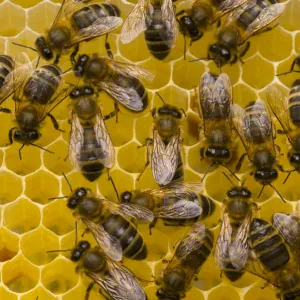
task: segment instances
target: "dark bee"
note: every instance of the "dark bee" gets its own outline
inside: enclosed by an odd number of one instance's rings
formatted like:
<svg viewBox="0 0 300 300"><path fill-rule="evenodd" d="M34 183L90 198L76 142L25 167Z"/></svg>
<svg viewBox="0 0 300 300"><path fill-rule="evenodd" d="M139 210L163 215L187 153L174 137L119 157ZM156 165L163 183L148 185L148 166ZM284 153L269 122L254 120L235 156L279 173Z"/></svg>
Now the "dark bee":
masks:
<svg viewBox="0 0 300 300"><path fill-rule="evenodd" d="M125 257L137 260L145 259L147 255L147 249L142 238L135 227L131 223L126 220L127 216L152 222L154 218L153 213L146 208L131 204L119 204L109 201L104 198L100 198L94 197L89 189L82 187L76 189L68 199L67 206L74 211L73 215L81 220L92 234L99 245L106 255L112 259L118 261L122 260L122 252Z"/></svg>
<svg viewBox="0 0 300 300"><path fill-rule="evenodd" d="M87 41L102 35L104 35L114 30L122 24L122 20L120 17L120 10L115 5L111 4L100 3L88 5L84 4L84 1L63 0L61 7L53 23L45 36L38 37L35 43L35 46L40 56L42 56L47 61L52 59L56 54L55 64L58 63L59 57L66 52L66 50L75 46L74 51L71 55L72 62L79 49L79 43L83 41Z"/></svg>
<svg viewBox="0 0 300 300"><path fill-rule="evenodd" d="M283 130L287 137L291 147L287 155L290 163L294 169L290 171L286 178L284 182L287 180L291 173L295 171L300 172L300 137L299 133L300 123L300 80L295 80L289 93L288 97L285 97L281 91L277 87L273 86L268 90L267 95L268 102L271 109L275 116L279 122Z"/></svg>
<svg viewBox="0 0 300 300"><path fill-rule="evenodd" d="M184 175L181 156L179 147L180 139L180 121L182 117L182 114L178 108L164 103L156 112L156 108L152 109L152 115L154 119L154 123L153 138L149 138L146 143L147 147L147 161L145 167L138 177L138 181L150 163L150 147L152 147L151 165L153 177L158 184L162 186L168 184L172 181L182 179Z"/></svg>
<svg viewBox="0 0 300 300"><path fill-rule="evenodd" d="M244 271L243 269L248 260L248 253L249 251L248 240L249 227L252 220L252 214L257 208L256 204L251 201L251 193L247 188L235 186L227 192L227 198L224 202L222 223L220 233L217 241L215 253L215 261L220 270L224 271L225 275L232 281L235 281L243 275Z"/></svg>
<svg viewBox="0 0 300 300"><path fill-rule="evenodd" d="M105 91L124 106L130 110L138 112L142 111L147 107L148 101L147 93L143 85L136 77L142 76L152 81L154 75L149 71L141 67L130 64L118 62L104 57L101 57L94 53L91 57L85 55L80 55L74 67L74 72L77 77L83 77L84 81L93 85L99 89L103 89Z"/></svg>
<svg viewBox="0 0 300 300"><path fill-rule="evenodd" d="M158 283L160 286L156 294L159 300L178 300L184 297L186 292L189 288L194 277L199 271L201 267L209 256L213 246L213 233L202 224L198 223L193 226L191 230L180 242L171 261L169 263L167 267L163 272L161 280Z"/></svg>
<svg viewBox="0 0 300 300"><path fill-rule="evenodd" d="M146 43L149 50L154 57L160 60L162 60L168 55L170 51L175 45L178 33L177 24L173 6L172 0L139 0L125 21L121 33L121 39L122 43L128 43L137 37L140 33L144 31Z"/></svg>
<svg viewBox="0 0 300 300"><path fill-rule="evenodd" d="M85 299L88 300L90 292L92 289L95 283L102 289L113 299L134 300L146 300L147 298L143 289L130 271L123 266L119 266L110 259L97 247L91 248L89 241L80 241L72 251L71 256L71 260L77 264L76 271L85 275L92 280L86 291Z"/></svg>
<svg viewBox="0 0 300 300"><path fill-rule="evenodd" d="M19 151L20 157L21 160L21 149L26 145L31 145L39 147L33 143L38 140L41 135L39 131L40 126L46 117L50 118L53 124L54 128L61 131L58 124L51 111L69 95L69 87L65 87L62 76L62 72L58 66L54 65L45 65L27 74L26 78L22 84L14 94L14 99L16 102L15 114L17 126L10 129L9 134L9 144L12 144L14 140L23 144Z"/></svg>
<svg viewBox="0 0 300 300"><path fill-rule="evenodd" d="M231 12L225 22L216 34L216 42L210 45L208 51L208 59L213 59L218 67L220 68L228 63L233 64L237 62L239 56L240 60L247 52L250 46L248 39L278 18L285 9L285 3L276 3L274 4L270 3L266 0L251 0L243 4Z"/></svg>
<svg viewBox="0 0 300 300"><path fill-rule="evenodd" d="M283 201L285 201L272 184L278 177L278 173L275 166L280 166L276 164L276 158L277 156L274 142L275 134L275 128L268 110L263 101L257 100L256 102L252 102L248 104L245 110L236 104L232 106L232 112L234 125L241 139L246 151L241 157L236 167L237 172L239 170L246 155L247 155L254 169L254 176L255 180L263 185L260 193L259 198L265 186L270 185L278 194Z"/></svg>
<svg viewBox="0 0 300 300"><path fill-rule="evenodd" d="M206 146L201 148L200 153L202 159L206 158L211 164L202 179L203 180L212 166L217 165L215 166L221 165L227 169L224 165L232 158L232 123L230 111L232 104L232 86L229 77L223 72L219 77L213 74L207 72L202 75L199 86L199 92L200 98L198 104L199 115L202 121L202 126L203 132L202 143L206 143Z"/></svg>
<svg viewBox="0 0 300 300"><path fill-rule="evenodd" d="M113 166L115 158L115 151L104 121L115 114L111 114L103 117L100 109L97 104L97 98L92 88L85 86L77 88L74 88L70 94L70 98L72 99L73 109L71 125L72 124L70 137L69 150L69 157L70 161L73 166L79 166L84 177L91 181L96 180L103 172L105 167L109 169Z"/></svg>
<svg viewBox="0 0 300 300"><path fill-rule="evenodd" d="M121 202L134 204L145 207L154 212L155 219L150 225L151 227L155 226L157 218L162 218L166 226L186 226L196 222L199 218L203 219L209 216L214 212L215 206L213 201L208 197L202 194L203 186L200 182L184 181L177 181L164 187L157 189L147 190L125 191L121 196Z"/></svg>

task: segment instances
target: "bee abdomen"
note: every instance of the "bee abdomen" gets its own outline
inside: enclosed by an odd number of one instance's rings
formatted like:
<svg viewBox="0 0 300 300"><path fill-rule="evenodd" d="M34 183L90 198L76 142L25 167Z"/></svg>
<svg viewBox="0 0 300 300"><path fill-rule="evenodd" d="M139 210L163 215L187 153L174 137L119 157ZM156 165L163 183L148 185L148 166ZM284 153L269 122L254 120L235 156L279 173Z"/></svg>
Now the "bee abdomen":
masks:
<svg viewBox="0 0 300 300"><path fill-rule="evenodd" d="M9 73L13 71L13 61L12 57L5 55L0 55L0 88L1 88L4 82L6 77Z"/></svg>
<svg viewBox="0 0 300 300"><path fill-rule="evenodd" d="M201 194L199 198L200 206L202 208L202 212L201 219L203 219L209 216L213 213L215 209L215 205L213 201L208 197Z"/></svg>
<svg viewBox="0 0 300 300"><path fill-rule="evenodd" d="M133 225L129 223L126 219L119 215L111 215L108 219L103 225L104 229L111 235L117 238L120 242L122 247L123 253L125 257L138 260L145 259L147 255L147 249L142 238Z"/></svg>
<svg viewBox="0 0 300 300"><path fill-rule="evenodd" d="M292 123L296 126L300 126L300 81L299 84L294 85L294 83L290 91L289 96L288 102L289 104L289 112Z"/></svg>

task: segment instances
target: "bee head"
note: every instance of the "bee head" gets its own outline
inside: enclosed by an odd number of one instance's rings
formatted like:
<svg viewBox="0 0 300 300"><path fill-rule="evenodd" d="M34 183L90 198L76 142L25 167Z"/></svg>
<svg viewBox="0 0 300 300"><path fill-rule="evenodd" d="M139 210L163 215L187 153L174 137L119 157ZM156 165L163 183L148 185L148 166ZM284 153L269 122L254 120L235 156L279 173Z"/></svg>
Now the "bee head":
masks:
<svg viewBox="0 0 300 300"><path fill-rule="evenodd" d="M88 191L88 189L81 187L82 188L77 188L75 191L68 200L67 205L67 207L71 209L75 209L80 201L87 195Z"/></svg>
<svg viewBox="0 0 300 300"><path fill-rule="evenodd" d="M33 129L34 130L28 130L30 131L24 130L16 130L14 133L14 140L21 143L30 143L34 142L39 139L41 135L37 130Z"/></svg>
<svg viewBox="0 0 300 300"><path fill-rule="evenodd" d="M296 169L300 169L300 153L288 153L288 156L290 164Z"/></svg>
<svg viewBox="0 0 300 300"><path fill-rule="evenodd" d="M278 173L276 169L270 168L266 168L262 169L257 169L254 174L254 176L255 180L262 184L268 184L277 179L278 177Z"/></svg>
<svg viewBox="0 0 300 300"><path fill-rule="evenodd" d="M94 94L94 89L91 87L87 86L83 86L81 87L75 88L71 91L69 95L71 99L76 99L83 96L90 96Z"/></svg>
<svg viewBox="0 0 300 300"><path fill-rule="evenodd" d="M165 115L170 115L178 119L181 119L182 115L180 111L175 107L167 104L166 104L158 108L158 114L162 116Z"/></svg>
<svg viewBox="0 0 300 300"><path fill-rule="evenodd" d="M121 196L121 202L124 203L130 203L130 202L132 198L132 193L128 191L126 191L122 193Z"/></svg>
<svg viewBox="0 0 300 300"><path fill-rule="evenodd" d="M35 45L39 54L47 61L51 60L53 57L53 53L45 38L46 37L40 36L42 37L37 38L35 42Z"/></svg>
<svg viewBox="0 0 300 300"><path fill-rule="evenodd" d="M251 193L248 189L244 187L240 187L236 186L237 187L234 187L227 192L227 196L230 198L238 197L241 198L251 198Z"/></svg>
<svg viewBox="0 0 300 300"><path fill-rule="evenodd" d="M89 242L87 241L80 241L77 245L73 250L71 256L71 261L75 262L79 261L83 254L91 247Z"/></svg>
<svg viewBox="0 0 300 300"><path fill-rule="evenodd" d="M213 44L209 46L209 48L208 53L210 58L214 59L215 62L218 67L222 67L223 66L229 62L231 58L231 54L230 49L223 45L219 44Z"/></svg>
<svg viewBox="0 0 300 300"><path fill-rule="evenodd" d="M84 74L85 67L89 59L89 56L85 54L81 54L83 55L79 55L78 59L73 69L74 72L76 77L82 77Z"/></svg>

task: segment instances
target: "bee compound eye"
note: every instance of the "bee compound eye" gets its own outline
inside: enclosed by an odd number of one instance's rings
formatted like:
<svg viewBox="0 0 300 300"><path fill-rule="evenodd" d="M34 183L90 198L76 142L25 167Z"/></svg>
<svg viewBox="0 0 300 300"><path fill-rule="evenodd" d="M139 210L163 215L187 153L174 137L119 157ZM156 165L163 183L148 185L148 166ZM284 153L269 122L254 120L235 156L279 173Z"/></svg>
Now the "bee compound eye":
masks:
<svg viewBox="0 0 300 300"><path fill-rule="evenodd" d="M86 250L90 248L91 247L89 242L87 241L80 241L78 244L78 248L84 250Z"/></svg>
<svg viewBox="0 0 300 300"><path fill-rule="evenodd" d="M76 249L73 250L71 256L71 261L75 262L79 261L80 257L81 259L82 252L81 250L76 248Z"/></svg>
<svg viewBox="0 0 300 300"><path fill-rule="evenodd" d="M130 191L124 191L126 192L122 193L121 198L122 202L126 203L130 202L130 201L132 197L132 193L128 192Z"/></svg>
<svg viewBox="0 0 300 300"><path fill-rule="evenodd" d="M77 205L77 199L73 197L72 197L68 200L67 205L67 207L71 209L75 209Z"/></svg>

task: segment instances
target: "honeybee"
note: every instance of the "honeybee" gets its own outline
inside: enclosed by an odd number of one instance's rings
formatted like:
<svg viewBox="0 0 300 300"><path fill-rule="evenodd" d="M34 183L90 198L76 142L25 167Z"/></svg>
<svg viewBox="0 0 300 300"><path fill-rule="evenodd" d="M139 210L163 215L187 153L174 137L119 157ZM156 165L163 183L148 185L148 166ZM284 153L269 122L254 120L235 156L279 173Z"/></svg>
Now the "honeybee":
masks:
<svg viewBox="0 0 300 300"><path fill-rule="evenodd" d="M68 199L67 202L67 207L73 211L73 215L84 223L92 234L103 251L107 256L116 261L121 261L123 255L128 258L139 260L145 259L147 255L147 248L142 238L133 224L127 221L126 217L130 217L147 221L152 222L154 218L153 213L149 210L143 207L137 205L124 203L118 204L110 201L102 197L101 198L93 196L91 190L87 188L82 187L76 189Z"/></svg>
<svg viewBox="0 0 300 300"><path fill-rule="evenodd" d="M274 21L281 15L285 8L285 3L276 3L274 4L270 3L266 0L252 0L246 2L231 12L222 26L217 32L216 37L216 42L210 45L208 51L208 59L214 60L217 66L220 68L228 63L233 64L237 62L238 58L241 59L247 52L249 50L250 44L249 38L254 35L263 30L267 26ZM193 61L201 60L202 59L197 59Z"/></svg>
<svg viewBox="0 0 300 300"><path fill-rule="evenodd" d="M198 106L199 116L202 121L202 127L204 135L202 142L205 142L207 146L201 148L200 155L203 160L205 158L212 162L202 179L202 181L213 166L221 165L232 173L225 165L232 157L232 147L233 143L232 134L232 123L230 111L232 104L232 87L230 79L224 72L219 77L213 73L206 72L201 77L199 85L199 96Z"/></svg>
<svg viewBox="0 0 300 300"><path fill-rule="evenodd" d="M156 225L157 218L162 218L166 226L181 226L190 225L200 218L203 219L209 216L214 212L215 206L214 202L208 197L202 194L203 189L203 185L197 181L175 181L175 182L158 189L146 190L136 190L131 192L126 191L121 194L121 203L129 203L145 207L152 211L153 211L155 218L150 225L150 229Z"/></svg>
<svg viewBox="0 0 300 300"><path fill-rule="evenodd" d="M272 122L270 114L263 101L259 100L255 102L250 102L247 106L245 110L235 103L232 107L233 122L246 151L240 158L235 171L239 170L246 155L247 155L254 169L254 177L256 181L262 184L262 188L257 198L259 198L265 186L268 185L272 187L283 201L285 201L272 184L278 177L278 173L275 166L279 167L281 170L281 166L276 163L276 158L277 156L274 141L276 131L273 123Z"/></svg>
<svg viewBox="0 0 300 300"><path fill-rule="evenodd" d="M287 155L290 163L294 168L294 169L289 172L284 182L285 183L289 177L291 173L295 171L300 172L300 136L299 132L300 126L300 80L295 80L289 93L288 97L285 97L279 89L274 86L268 89L267 96L268 103L272 111L279 122L283 130L287 137L291 147Z"/></svg>
<svg viewBox="0 0 300 300"><path fill-rule="evenodd" d="M115 151L104 121L115 115L113 113L103 117L100 109L97 104L97 96L96 96L93 88L86 86L81 86L73 89L70 94L72 101L73 110L72 114L70 140L69 147L69 157L71 164L75 167L79 167L84 177L90 181L94 181L102 174L105 167L109 169L113 166L115 158Z"/></svg>
<svg viewBox="0 0 300 300"><path fill-rule="evenodd" d="M123 266L120 266L107 257L98 247L91 248L89 241L80 241L72 251L71 256L71 260L77 263L76 272L84 274L92 280L86 291L85 299L89 300L89 295L95 283L109 295L112 299L121 300L146 300L147 298L145 292L131 272Z"/></svg>
<svg viewBox="0 0 300 300"><path fill-rule="evenodd" d="M148 101L148 96L143 84L135 77L143 77L149 80L153 80L153 73L142 67L130 64L118 62L114 60L99 56L94 54L90 57L85 54L80 55L74 67L74 72L77 77L83 77L83 80L106 92L112 97L128 109L137 112L143 111L147 107Z"/></svg>
<svg viewBox="0 0 300 300"><path fill-rule="evenodd" d="M169 263L167 267L163 272L161 280L158 283L160 286L156 294L158 298L162 300L171 299L178 300L184 297L186 292L189 288L194 276L199 272L200 268L209 256L213 245L213 233L202 224L200 223L196 223L187 235L183 237L178 246L172 259Z"/></svg>
<svg viewBox="0 0 300 300"><path fill-rule="evenodd" d="M123 21L120 17L120 12L119 8L112 4L102 3L87 5L85 1L63 0L61 7L53 23L45 36L41 36L36 39L35 44L36 49L40 56L49 61L56 55L54 64L57 64L61 55L66 53L70 48L74 47L74 50L71 55L71 60L74 64L74 59L79 49L79 43L83 41L88 41L92 39L108 33L114 30L121 25Z"/></svg>
<svg viewBox="0 0 300 300"><path fill-rule="evenodd" d="M151 54L157 59L162 60L168 55L170 51L175 45L178 34L177 24L173 6L172 0L139 0L136 4L124 23L121 32L121 41L125 44L130 42L138 36L142 32L144 32L146 44Z"/></svg>
<svg viewBox="0 0 300 300"><path fill-rule="evenodd" d="M232 281L238 280L244 273L244 267L248 260L248 254L249 250L248 241L248 236L250 224L252 220L253 214L257 209L257 205L251 200L251 192L246 188L242 186L236 186L227 191L227 198L223 203L223 216L221 228L218 238L214 257L219 269L223 271L228 278Z"/></svg>
<svg viewBox="0 0 300 300"><path fill-rule="evenodd" d="M182 179L184 175L181 156L179 147L180 139L180 121L182 117L182 114L178 108L165 103L163 106L159 107L156 115L156 107L151 110L154 121L153 138L148 138L143 146L147 146L147 161L144 168L137 179L138 181L150 163L150 147L152 147L151 165L153 177L158 184L162 186L169 184L172 181Z"/></svg>
<svg viewBox="0 0 300 300"><path fill-rule="evenodd" d="M19 155L21 160L21 150L26 145L31 145L42 149L48 152L52 152L33 143L40 138L41 134L39 131L41 124L47 116L50 118L55 129L61 131L58 123L55 118L51 113L54 108L58 105L69 95L70 87L65 85L61 69L56 65L43 65L31 72L28 72L23 82L19 84L19 88L15 92L13 98L16 102L15 109L15 115L17 126L10 129L9 134L9 145L15 141L23 144L19 150ZM28 71L30 67L28 65L25 70Z"/></svg>

